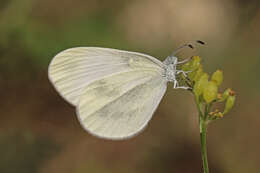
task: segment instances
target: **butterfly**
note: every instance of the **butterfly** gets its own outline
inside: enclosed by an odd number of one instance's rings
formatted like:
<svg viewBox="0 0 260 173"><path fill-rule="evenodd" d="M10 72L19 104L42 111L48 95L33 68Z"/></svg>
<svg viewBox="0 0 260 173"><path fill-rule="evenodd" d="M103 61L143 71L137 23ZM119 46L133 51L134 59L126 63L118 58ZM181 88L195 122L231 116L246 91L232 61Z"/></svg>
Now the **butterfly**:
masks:
<svg viewBox="0 0 260 173"><path fill-rule="evenodd" d="M188 73L181 70L177 70L176 66L189 60L178 62L177 56L173 56L176 52L166 58L163 62L149 55L140 53L120 50L110 48L90 47L77 47L65 50L56 55L52 60L48 69L48 76L50 81L61 96L72 105L76 107L76 113L79 121L82 127L91 134L98 137L117 140L133 137L145 128L159 104L164 95L167 88L167 82L173 82L173 88L178 88L189 89L185 86L179 86L176 76L181 73L185 75ZM185 44L177 49L177 51L184 47L194 48L191 44Z"/></svg>

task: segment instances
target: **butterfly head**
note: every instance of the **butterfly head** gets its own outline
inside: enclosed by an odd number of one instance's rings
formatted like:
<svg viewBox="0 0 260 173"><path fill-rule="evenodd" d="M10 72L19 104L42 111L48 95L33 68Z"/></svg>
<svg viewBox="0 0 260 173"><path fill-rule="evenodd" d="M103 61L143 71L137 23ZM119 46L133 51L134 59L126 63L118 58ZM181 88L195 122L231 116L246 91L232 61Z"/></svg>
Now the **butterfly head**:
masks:
<svg viewBox="0 0 260 173"><path fill-rule="evenodd" d="M166 65L171 65L169 64L176 66L178 62L178 61L177 57L173 56L169 56L162 62Z"/></svg>

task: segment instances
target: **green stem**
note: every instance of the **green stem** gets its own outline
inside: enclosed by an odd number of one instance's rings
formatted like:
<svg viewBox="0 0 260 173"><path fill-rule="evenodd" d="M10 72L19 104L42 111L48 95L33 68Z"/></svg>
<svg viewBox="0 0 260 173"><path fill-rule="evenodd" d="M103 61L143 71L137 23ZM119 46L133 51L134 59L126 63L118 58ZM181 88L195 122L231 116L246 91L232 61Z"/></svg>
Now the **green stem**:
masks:
<svg viewBox="0 0 260 173"><path fill-rule="evenodd" d="M204 173L209 173L208 163L207 156L206 139L207 128L208 122L208 113L211 106L206 104L205 107L205 111L203 115L202 106L200 103L199 98L196 98L196 104L198 109L199 115L199 121L200 133L201 151L202 159L203 163L203 167Z"/></svg>
<svg viewBox="0 0 260 173"><path fill-rule="evenodd" d="M204 173L209 173L208 163L207 156L206 140L207 124L207 123L203 117L201 117L200 120L200 136L201 146L201 150L203 165Z"/></svg>

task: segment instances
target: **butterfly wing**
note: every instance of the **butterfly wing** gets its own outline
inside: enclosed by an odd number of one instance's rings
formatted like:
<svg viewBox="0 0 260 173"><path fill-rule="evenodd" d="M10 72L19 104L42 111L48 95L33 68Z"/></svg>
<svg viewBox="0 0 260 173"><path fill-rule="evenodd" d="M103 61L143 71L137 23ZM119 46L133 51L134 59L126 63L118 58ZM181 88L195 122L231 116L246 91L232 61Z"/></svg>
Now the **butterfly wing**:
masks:
<svg viewBox="0 0 260 173"><path fill-rule="evenodd" d="M132 137L142 130L148 123L161 100L166 90L167 82L162 76L161 72L155 69L143 68L142 71L134 71L117 74L94 82L87 86L84 90L77 108L77 116L82 126L89 132L94 135L102 138L115 139L120 139Z"/></svg>
<svg viewBox="0 0 260 173"><path fill-rule="evenodd" d="M107 48L87 47L80 47L76 48L73 48L63 51L54 57L49 66L48 73L50 81L52 82L55 88L63 98L73 105L76 106L78 103L83 90L85 87L94 81L116 74L139 70L143 68L146 68L162 70L163 65L162 62L148 55L143 54L134 52L123 51L114 49Z"/></svg>

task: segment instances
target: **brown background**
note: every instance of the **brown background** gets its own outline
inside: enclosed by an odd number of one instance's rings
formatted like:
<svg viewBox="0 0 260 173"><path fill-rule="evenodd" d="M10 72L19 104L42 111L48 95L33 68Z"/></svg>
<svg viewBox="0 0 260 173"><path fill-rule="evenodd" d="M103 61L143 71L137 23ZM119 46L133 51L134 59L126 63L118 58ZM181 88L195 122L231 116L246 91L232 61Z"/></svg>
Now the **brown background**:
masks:
<svg viewBox="0 0 260 173"><path fill-rule="evenodd" d="M24 173L73 173L117 173L138 173L163 172L202 173L201 164L198 122L196 108L191 94L182 90L173 90L170 85L167 92L149 125L144 132L132 139L124 141L109 141L96 138L86 133L77 121L74 108L65 102L56 92L47 79L47 70L48 64L54 55L67 48L79 46L92 46L109 47L146 53L157 57L162 60L180 45L189 41L199 39L208 43L205 47L198 47L195 51L185 49L178 57L183 58L193 55L201 55L206 72L211 73L217 69L222 69L224 73L224 81L221 91L230 86L237 92L237 101L235 107L225 118L210 125L208 133L208 142L209 164L212 173L257 173L260 169L259 158L260 152L259 117L260 83L259 77L260 57L259 51L260 35L260 5L258 0L214 0L210 1L204 0L191 1L175 0L141 0L137 1L117 0L56 0L1 0L0 7L0 172L7 173L19 172Z"/></svg>

